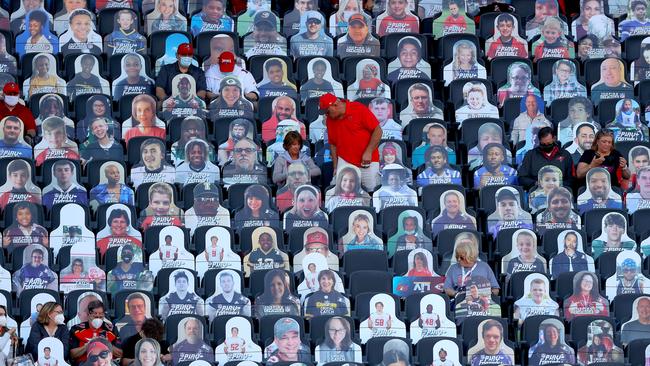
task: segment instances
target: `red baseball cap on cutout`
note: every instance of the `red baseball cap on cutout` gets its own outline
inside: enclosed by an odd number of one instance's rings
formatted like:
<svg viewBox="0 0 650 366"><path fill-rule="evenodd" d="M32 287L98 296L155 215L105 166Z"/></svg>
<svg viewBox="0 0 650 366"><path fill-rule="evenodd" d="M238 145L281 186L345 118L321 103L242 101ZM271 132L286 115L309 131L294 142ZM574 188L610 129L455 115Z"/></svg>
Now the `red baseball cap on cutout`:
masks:
<svg viewBox="0 0 650 366"><path fill-rule="evenodd" d="M231 52L227 51L223 51L219 56L219 63L220 71L223 72L228 72L228 73L233 71L235 67L235 55Z"/></svg>

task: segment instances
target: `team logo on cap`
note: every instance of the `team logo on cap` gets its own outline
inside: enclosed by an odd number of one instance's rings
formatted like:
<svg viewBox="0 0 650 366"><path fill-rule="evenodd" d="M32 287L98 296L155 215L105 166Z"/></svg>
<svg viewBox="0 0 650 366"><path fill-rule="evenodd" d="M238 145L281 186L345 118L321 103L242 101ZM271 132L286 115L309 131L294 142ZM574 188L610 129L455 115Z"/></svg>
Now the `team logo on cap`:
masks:
<svg viewBox="0 0 650 366"><path fill-rule="evenodd" d="M232 78L228 78L224 80L227 85L237 85L238 83L236 79Z"/></svg>

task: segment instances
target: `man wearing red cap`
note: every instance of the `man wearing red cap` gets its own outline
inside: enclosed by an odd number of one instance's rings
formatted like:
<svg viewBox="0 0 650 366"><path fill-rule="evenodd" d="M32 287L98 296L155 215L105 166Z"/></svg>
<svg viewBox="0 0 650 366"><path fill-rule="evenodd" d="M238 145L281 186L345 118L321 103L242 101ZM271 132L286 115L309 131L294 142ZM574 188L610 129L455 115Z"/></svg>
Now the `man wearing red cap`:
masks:
<svg viewBox="0 0 650 366"><path fill-rule="evenodd" d="M36 134L36 122L30 109L19 102L20 87L14 82L9 82L4 85L3 90L4 97L3 99L3 103L0 103L0 120L8 116L14 116L19 118L23 122L25 133L33 138Z"/></svg>
<svg viewBox="0 0 650 366"><path fill-rule="evenodd" d="M362 185L371 192L378 184L379 162L378 146L383 132L376 117L366 106L358 102L352 102L338 98L332 94L328 93L320 97L319 104L320 111L325 114L334 173L348 165L353 165L361 169Z"/></svg>
<svg viewBox="0 0 650 366"><path fill-rule="evenodd" d="M168 98L172 93L172 81L177 74L187 74L193 77L196 83L196 93L198 97L205 100L206 96L206 80L204 72L201 68L192 65L194 50L190 43L183 43L178 46L176 55L179 62L163 66L160 71L156 80L156 96L160 103Z"/></svg>
<svg viewBox="0 0 650 366"><path fill-rule="evenodd" d="M211 100L219 96L220 84L224 77L229 76L233 76L237 78L241 84L244 95L249 101L256 101L258 98L258 92L255 80L251 73L237 65L236 66L237 61L235 55L229 51L223 51L218 57L218 64L210 67L205 74L207 84L208 96Z"/></svg>

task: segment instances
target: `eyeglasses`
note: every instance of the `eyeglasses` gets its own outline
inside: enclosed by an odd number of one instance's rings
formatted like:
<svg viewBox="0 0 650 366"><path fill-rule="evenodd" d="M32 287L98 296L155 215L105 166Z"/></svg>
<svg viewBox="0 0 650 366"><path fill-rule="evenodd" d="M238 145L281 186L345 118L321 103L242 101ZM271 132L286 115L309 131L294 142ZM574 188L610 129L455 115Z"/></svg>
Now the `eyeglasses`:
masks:
<svg viewBox="0 0 650 366"><path fill-rule="evenodd" d="M329 332L335 334L335 335L340 334L344 334L346 333L346 329L343 328L339 329L335 329L332 328L328 329Z"/></svg>
<svg viewBox="0 0 650 366"><path fill-rule="evenodd" d="M105 350L96 355L92 355L88 357L88 361L92 363L96 362L99 358L104 359L108 358L109 354L109 351Z"/></svg>
<svg viewBox="0 0 650 366"><path fill-rule="evenodd" d="M253 148L235 148L233 151L234 153L239 154L243 153L250 154L251 154L257 150Z"/></svg>

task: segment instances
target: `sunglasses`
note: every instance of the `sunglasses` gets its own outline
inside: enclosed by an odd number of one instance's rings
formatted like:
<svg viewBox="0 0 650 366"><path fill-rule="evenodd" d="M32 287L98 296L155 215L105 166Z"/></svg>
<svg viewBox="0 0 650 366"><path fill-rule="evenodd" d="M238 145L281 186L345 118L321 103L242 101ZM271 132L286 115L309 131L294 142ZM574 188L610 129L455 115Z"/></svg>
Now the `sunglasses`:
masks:
<svg viewBox="0 0 650 366"><path fill-rule="evenodd" d="M88 361L92 363L96 362L99 358L104 359L108 358L109 354L109 350L105 350L96 355L92 355L88 357Z"/></svg>

